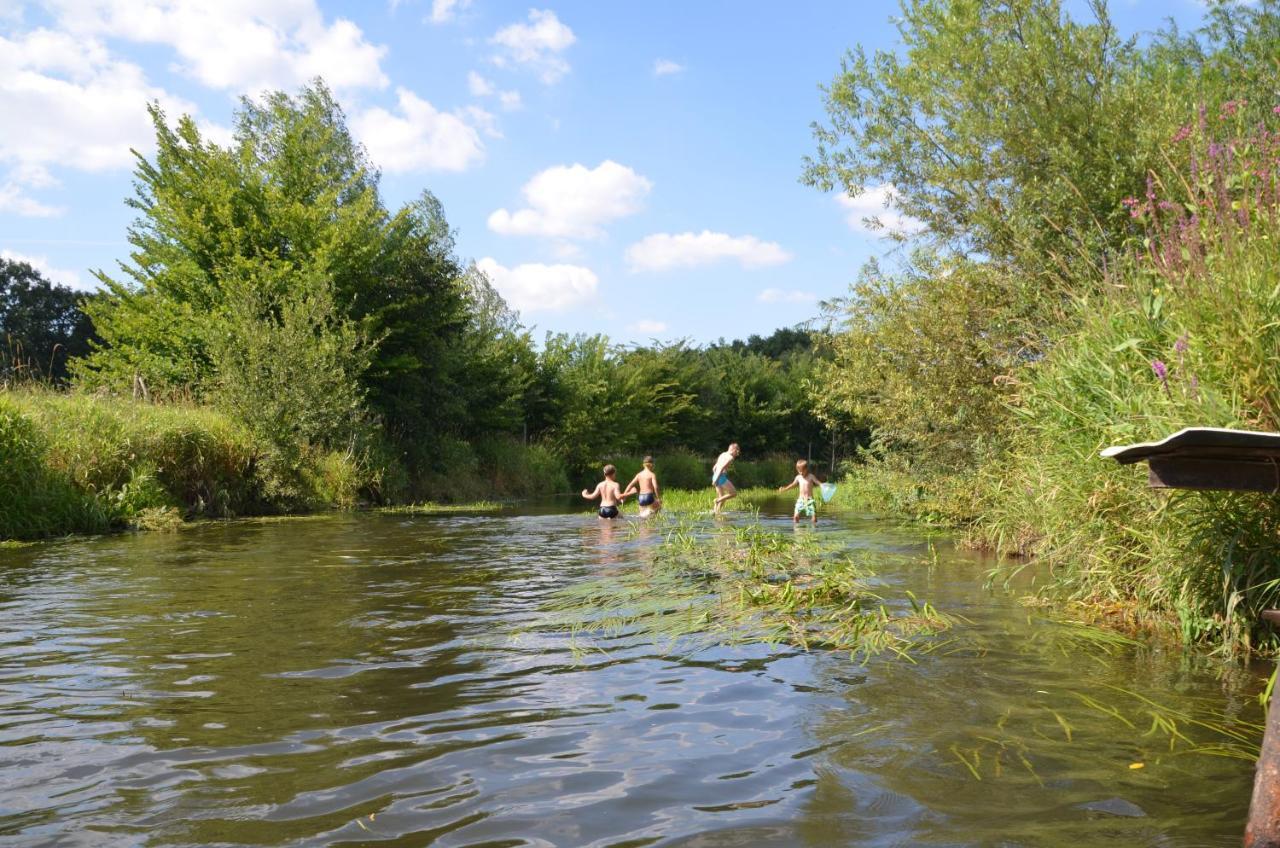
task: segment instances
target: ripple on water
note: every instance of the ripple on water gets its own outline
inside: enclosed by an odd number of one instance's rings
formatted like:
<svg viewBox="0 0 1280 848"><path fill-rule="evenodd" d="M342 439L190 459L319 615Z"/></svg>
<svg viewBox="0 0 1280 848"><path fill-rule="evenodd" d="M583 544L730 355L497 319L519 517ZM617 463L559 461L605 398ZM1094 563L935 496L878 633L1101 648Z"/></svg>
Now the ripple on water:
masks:
<svg viewBox="0 0 1280 848"><path fill-rule="evenodd" d="M660 534L605 527L579 514L444 516L343 515L307 521L215 524L165 536L111 536L0 552L0 845L234 845L645 846L1008 844L1235 845L1247 802L1251 763L1226 756L1205 756L1158 733L1145 736L1153 710L1169 709L1193 747L1226 744L1210 726L1233 727L1241 747L1256 741L1255 678L1131 646L1100 646L1029 614L1009 596L983 589L983 563L902 530L862 519L821 528L824 537L883 560L882 586L911 589L943 610L966 616L947 648L906 662L852 663L848 657L760 645L710 647L685 655L617 633L590 646L545 628L547 598L562 585L603 571L637 568Z"/></svg>

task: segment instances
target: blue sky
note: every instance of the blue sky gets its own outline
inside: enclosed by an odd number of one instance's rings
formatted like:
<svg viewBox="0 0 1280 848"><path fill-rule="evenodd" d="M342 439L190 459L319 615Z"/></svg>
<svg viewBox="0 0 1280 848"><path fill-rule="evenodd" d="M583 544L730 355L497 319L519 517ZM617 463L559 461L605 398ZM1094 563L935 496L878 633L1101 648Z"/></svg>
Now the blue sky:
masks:
<svg viewBox="0 0 1280 848"><path fill-rule="evenodd" d="M745 3L741 2L517 3L488 0L219 0L52 0L42 3L0 2L0 224L0 254L30 260L56 281L91 289L93 268L111 269L128 255L130 148L151 149L144 104L159 99L170 113L191 112L214 138L225 137L237 98L267 88L293 89L318 73L335 89L356 135L383 171L382 194L392 208L430 188L445 205L462 257L474 260L537 331L603 332L620 341L735 338L805 321L817 314L817 301L843 294L865 260L893 249L859 220L880 208L882 193L851 201L800 185L801 158L813 149L810 122L823 119L820 85L831 79L845 50L859 42L870 50L895 48L894 2ZM1121 2L1111 10L1122 32L1141 34L1172 13L1183 27L1195 27L1202 8L1192 0Z"/></svg>

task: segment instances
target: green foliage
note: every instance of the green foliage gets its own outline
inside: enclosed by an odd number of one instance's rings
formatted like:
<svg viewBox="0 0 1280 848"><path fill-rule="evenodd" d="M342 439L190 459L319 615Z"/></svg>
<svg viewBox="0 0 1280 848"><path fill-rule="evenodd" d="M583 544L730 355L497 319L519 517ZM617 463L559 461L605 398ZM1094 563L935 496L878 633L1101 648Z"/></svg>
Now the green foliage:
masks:
<svg viewBox="0 0 1280 848"><path fill-rule="evenodd" d="M1119 37L1102 0L1089 0L1090 22L1073 20L1060 0L904 0L896 22L904 47L900 52L852 50L827 92L828 126L815 128L819 149L804 171L807 182L828 191L836 187L852 194L884 183L894 188L896 209L924 222L937 240L1001 263L1012 261L1044 284L1075 277L1074 264L1120 246L1125 225L1120 199L1139 190L1148 170L1160 164L1158 146L1197 99L1187 82L1199 55L1196 43L1167 32L1147 49Z"/></svg>
<svg viewBox="0 0 1280 848"><path fill-rule="evenodd" d="M67 379L67 360L86 354L94 334L92 324L78 306L86 296L63 286L50 283L30 264L0 257L0 380L10 382L32 379L62 383Z"/></svg>
<svg viewBox="0 0 1280 848"><path fill-rule="evenodd" d="M1089 20L1074 20L1060 0L904 0L898 24L904 48L894 53L850 53L827 93L827 117L804 179L823 190L892 189L891 210L925 222L903 266L887 275L872 265L840 309L830 362L817 367L821 412L831 426L868 426L875 437L840 496L859 506L969 526L976 541L1042 557L1060 587L1093 604L1136 607L1149 616L1178 618L1185 639L1239 647L1251 645L1257 610L1273 601L1279 569L1274 499L1234 495L1151 496L1134 473L1099 462L1096 450L1108 444L1156 437L1191 424L1277 429L1275 277L1276 138L1258 126L1275 122L1274 80L1280 21L1272 4L1210 3L1203 31L1188 35L1169 28L1145 39L1120 40L1101 0L1088 3Z"/></svg>
<svg viewBox="0 0 1280 848"><path fill-rule="evenodd" d="M357 379L369 361L368 346L355 325L338 315L327 280L312 280L310 290L291 289L271 297L272 285L247 285L233 302L228 303L223 335L210 339L209 352L216 369L211 400L246 426L271 449L262 459L273 490L268 496L296 499L303 493L292 475L303 466L303 456L325 445L354 445L365 435L363 397Z"/></svg>
<svg viewBox="0 0 1280 848"><path fill-rule="evenodd" d="M1097 451L1110 444L1159 438L1185 426L1225 426L1274 431L1280 428L1280 383L1274 366L1280 351L1280 258L1274 246L1280 237L1280 185L1272 168L1280 148L1280 134L1266 128L1245 129L1237 110L1227 106L1180 141L1196 164L1185 180L1127 204L1143 231L1104 293L1080 301L1081 326L1028 372L1020 389L1018 434L1005 469L988 468L992 496L982 533L1005 548L1031 550L1054 566L1055 581L1078 597L1103 603L1139 603L1143 610L1178 618L1184 638L1237 648L1249 648L1258 631L1260 610L1280 604L1280 503L1274 496L1194 493L1162 498L1147 491L1141 474L1098 459Z"/></svg>
<svg viewBox="0 0 1280 848"><path fill-rule="evenodd" d="M109 526L109 515L102 504L73 485L70 480L48 466L49 446L46 436L5 397L0 397L0 539L27 539L68 532L100 532Z"/></svg>
<svg viewBox="0 0 1280 848"><path fill-rule="evenodd" d="M237 114L235 144L226 150L204 140L189 116L170 127L157 106L150 109L158 141L154 161L138 160L134 206L139 214L129 233L135 263L124 267L125 282L99 275L110 294L88 308L104 341L77 369L84 384L119 389L147 386L154 395L173 394L214 399L279 448L285 466L316 443L336 446L373 419L360 413L366 394L393 434L419 440L455 422L466 409L455 390L460 363L450 353L465 329L464 298L449 232L438 202L428 193L393 216L380 202L375 171L347 131L342 111L319 81L293 97L276 91L259 101L244 99Z"/></svg>
<svg viewBox="0 0 1280 848"><path fill-rule="evenodd" d="M822 410L831 420L867 421L874 427L876 452L899 451L909 454L916 468L950 470L970 466L990 439L999 437L1006 415L997 381L1019 361L1017 298L1011 297L1002 277L992 266L962 259L946 259L922 250L899 278L882 275L877 265L870 265L848 299L840 304L845 330L832 341L832 359L818 366L817 380L823 385Z"/></svg>
<svg viewBox="0 0 1280 848"><path fill-rule="evenodd" d="M0 538L31 538L75 532L99 532L126 527L171 528L182 518L223 517L328 506L351 507L369 491L379 489L387 472L375 464L377 453L311 451L297 458L293 488L283 492L267 459L275 448L233 418L208 408L176 403L160 405L106 397L30 390L0 392L0 493Z"/></svg>

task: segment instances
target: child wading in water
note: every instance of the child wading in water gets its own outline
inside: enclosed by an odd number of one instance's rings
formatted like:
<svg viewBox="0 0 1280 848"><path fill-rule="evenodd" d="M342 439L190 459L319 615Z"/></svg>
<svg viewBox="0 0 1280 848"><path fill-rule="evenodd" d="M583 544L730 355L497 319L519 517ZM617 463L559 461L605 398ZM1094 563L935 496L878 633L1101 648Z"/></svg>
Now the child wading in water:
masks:
<svg viewBox="0 0 1280 848"><path fill-rule="evenodd" d="M654 463L652 456L645 456L643 460L643 468L628 485L622 497L626 497L638 491L639 493L637 502L640 508L639 516L643 518L657 513L661 507L659 486L653 468Z"/></svg>
<svg viewBox="0 0 1280 848"><path fill-rule="evenodd" d="M619 515L619 507L627 495L623 493L615 479L616 469L614 465L610 464L603 467L604 480L597 485L594 490L582 490L582 498L590 500L600 499L600 506L597 513L601 519L616 519Z"/></svg>
<svg viewBox="0 0 1280 848"><path fill-rule="evenodd" d="M727 474L728 467L740 453L740 446L736 443L732 443L724 453L720 454L713 468L712 481L717 496L713 505L713 514L719 514L724 503L738 494Z"/></svg>
<svg viewBox="0 0 1280 848"><path fill-rule="evenodd" d="M822 483L809 470L809 466L807 460L799 460L796 464L797 476L787 485L778 488L779 493L799 486L799 491L793 514L793 524L798 522L802 515L811 518L813 525L817 524L816 509L816 503L814 497L814 486Z"/></svg>

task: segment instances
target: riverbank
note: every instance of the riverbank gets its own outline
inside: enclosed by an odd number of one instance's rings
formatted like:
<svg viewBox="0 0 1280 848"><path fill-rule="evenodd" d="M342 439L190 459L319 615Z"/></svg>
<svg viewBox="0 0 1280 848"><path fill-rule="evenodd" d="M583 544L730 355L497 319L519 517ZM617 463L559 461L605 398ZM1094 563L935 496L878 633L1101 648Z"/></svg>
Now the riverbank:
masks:
<svg viewBox="0 0 1280 848"><path fill-rule="evenodd" d="M191 520L308 513L384 503L415 504L443 491L454 501L525 496L544 487L566 488L564 469L537 452L517 445L490 445L484 453L454 448L443 456L440 470L425 469L414 482L388 449L299 449L291 465L273 462L273 448L225 413L208 407L177 403L156 404L115 397L32 389L0 391L0 539L32 539L71 534L91 534L130 529L169 529ZM448 506L433 503L416 509L436 512Z"/></svg>
<svg viewBox="0 0 1280 848"><path fill-rule="evenodd" d="M570 493L598 478L598 469L573 472L547 446L497 439L476 445L453 439L439 439L418 467L408 467L389 443L376 443L340 450L299 447L284 464L279 451L234 418L214 408L187 403L154 403L114 396L30 388L0 392L0 539L29 540L69 534L93 534L119 530L170 529L192 520L307 513L375 506L430 511ZM659 469L665 488L692 490L674 497L698 501L696 490L705 488L711 460L680 449L658 455ZM734 476L743 487L770 487L789 480L791 459L778 457L735 463ZM640 455L612 457L623 483L640 467Z"/></svg>

